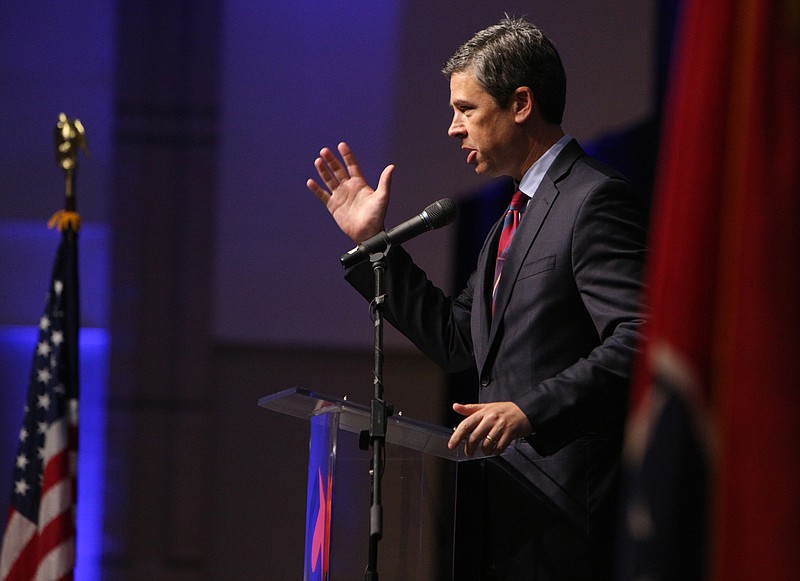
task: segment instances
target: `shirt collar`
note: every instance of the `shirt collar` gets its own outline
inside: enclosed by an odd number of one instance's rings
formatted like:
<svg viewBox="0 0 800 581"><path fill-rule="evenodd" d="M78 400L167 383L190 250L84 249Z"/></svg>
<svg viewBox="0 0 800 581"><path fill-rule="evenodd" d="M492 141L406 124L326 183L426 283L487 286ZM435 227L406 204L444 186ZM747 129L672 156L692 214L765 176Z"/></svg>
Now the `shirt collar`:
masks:
<svg viewBox="0 0 800 581"><path fill-rule="evenodd" d="M572 138L569 134L565 134L538 159L533 164L525 174L518 186L521 191L531 199L542 181L546 173L559 154Z"/></svg>

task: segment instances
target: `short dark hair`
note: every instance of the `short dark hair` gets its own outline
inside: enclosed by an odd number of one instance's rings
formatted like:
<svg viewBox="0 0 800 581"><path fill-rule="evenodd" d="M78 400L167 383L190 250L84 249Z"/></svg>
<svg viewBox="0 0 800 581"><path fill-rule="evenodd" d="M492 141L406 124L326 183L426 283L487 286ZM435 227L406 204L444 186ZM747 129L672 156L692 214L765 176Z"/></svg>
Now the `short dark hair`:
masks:
<svg viewBox="0 0 800 581"><path fill-rule="evenodd" d="M544 121L559 125L562 121L566 97L566 76L561 59L555 47L546 35L537 27L522 19L515 19L507 16L498 23L477 33L451 56L442 71L449 79L453 74L472 70L481 86L503 107L507 106L512 95L518 87L525 86L530 87Z"/></svg>

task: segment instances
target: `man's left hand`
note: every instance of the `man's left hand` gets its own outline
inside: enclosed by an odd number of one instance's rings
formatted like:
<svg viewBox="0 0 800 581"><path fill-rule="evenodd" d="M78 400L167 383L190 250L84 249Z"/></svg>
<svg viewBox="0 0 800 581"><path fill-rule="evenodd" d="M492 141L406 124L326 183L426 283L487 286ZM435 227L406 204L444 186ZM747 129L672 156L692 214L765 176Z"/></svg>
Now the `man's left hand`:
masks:
<svg viewBox="0 0 800 581"><path fill-rule="evenodd" d="M450 449L456 448L463 439L466 455L472 456L480 445L484 453L497 455L502 454L514 440L532 434L532 427L527 417L515 403L507 401L472 404L453 403L453 408L456 412L467 417L456 428L448 443Z"/></svg>

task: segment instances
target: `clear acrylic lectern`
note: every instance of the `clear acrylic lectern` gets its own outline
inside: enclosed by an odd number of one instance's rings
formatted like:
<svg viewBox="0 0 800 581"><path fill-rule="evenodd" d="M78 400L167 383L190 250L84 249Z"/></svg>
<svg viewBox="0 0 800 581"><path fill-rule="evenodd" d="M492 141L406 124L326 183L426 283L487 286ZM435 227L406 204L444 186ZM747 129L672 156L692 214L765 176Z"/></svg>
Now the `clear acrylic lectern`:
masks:
<svg viewBox="0 0 800 581"><path fill-rule="evenodd" d="M304 571L304 580L352 581L363 577L368 555L371 454L359 447L359 435L370 427L370 410L368 406L302 389L292 388L261 398L259 406L310 421L310 428ZM463 447L451 450L446 446L453 429L420 422L401 415L392 415L387 420L385 465L382 482L383 534L379 547L379 572L382 581L400 580L453 579L454 572L457 471L461 462L482 457L480 452L471 457L464 456Z"/></svg>

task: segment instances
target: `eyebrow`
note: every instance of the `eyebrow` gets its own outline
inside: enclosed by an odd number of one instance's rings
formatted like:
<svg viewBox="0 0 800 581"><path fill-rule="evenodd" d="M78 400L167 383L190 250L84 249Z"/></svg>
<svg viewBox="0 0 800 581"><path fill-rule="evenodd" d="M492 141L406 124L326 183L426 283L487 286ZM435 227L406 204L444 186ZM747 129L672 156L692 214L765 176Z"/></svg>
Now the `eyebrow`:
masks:
<svg viewBox="0 0 800 581"><path fill-rule="evenodd" d="M467 106L472 107L476 106L474 105L476 104L471 101L463 99L457 99L448 104L451 108Z"/></svg>

